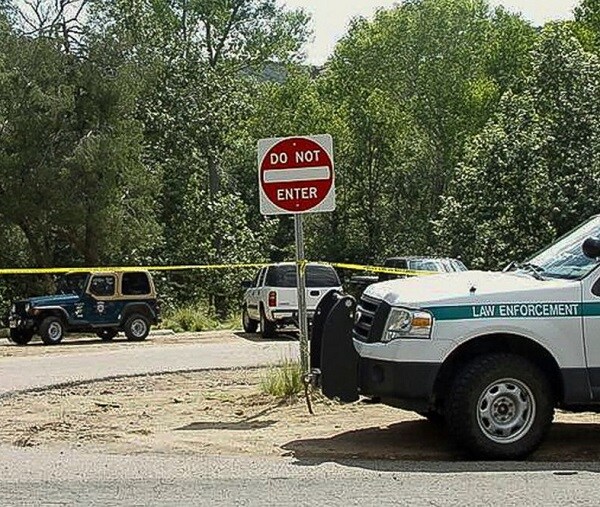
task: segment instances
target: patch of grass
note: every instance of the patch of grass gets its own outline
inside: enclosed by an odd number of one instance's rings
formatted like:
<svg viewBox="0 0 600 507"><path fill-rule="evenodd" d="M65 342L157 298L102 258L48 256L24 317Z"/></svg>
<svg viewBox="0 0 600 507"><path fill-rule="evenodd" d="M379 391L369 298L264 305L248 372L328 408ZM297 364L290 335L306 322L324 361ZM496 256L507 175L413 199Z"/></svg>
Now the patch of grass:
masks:
<svg viewBox="0 0 600 507"><path fill-rule="evenodd" d="M222 322L202 305L190 305L190 306L180 307L166 312L161 323L161 327L165 329L173 329L176 333L183 332L197 332L221 330L240 329L241 316L237 314L232 315Z"/></svg>
<svg viewBox="0 0 600 507"><path fill-rule="evenodd" d="M212 318L204 308L197 306L188 306L174 309L170 311L163 317L163 321L160 327L172 329L176 332L194 332L209 331L217 329L219 324L216 319Z"/></svg>
<svg viewBox="0 0 600 507"><path fill-rule="evenodd" d="M262 392L280 399L289 399L301 393L304 389L303 378L303 373L299 361L285 360L280 363L270 367L261 379L260 386Z"/></svg>

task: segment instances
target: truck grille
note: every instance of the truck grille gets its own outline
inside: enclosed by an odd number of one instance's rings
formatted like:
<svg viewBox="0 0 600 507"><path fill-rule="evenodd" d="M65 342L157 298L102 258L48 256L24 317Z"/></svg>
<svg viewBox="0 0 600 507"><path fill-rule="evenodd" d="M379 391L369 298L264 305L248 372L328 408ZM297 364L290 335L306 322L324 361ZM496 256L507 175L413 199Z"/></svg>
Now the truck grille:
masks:
<svg viewBox="0 0 600 507"><path fill-rule="evenodd" d="M356 309L357 315L353 331L354 337L358 340L366 342L370 341L371 329L373 325L377 311L381 305L382 301L363 295L360 300Z"/></svg>
<svg viewBox="0 0 600 507"><path fill-rule="evenodd" d="M26 314L25 310L27 303L26 301L18 301L14 303L16 316L17 315L18 315L22 316Z"/></svg>

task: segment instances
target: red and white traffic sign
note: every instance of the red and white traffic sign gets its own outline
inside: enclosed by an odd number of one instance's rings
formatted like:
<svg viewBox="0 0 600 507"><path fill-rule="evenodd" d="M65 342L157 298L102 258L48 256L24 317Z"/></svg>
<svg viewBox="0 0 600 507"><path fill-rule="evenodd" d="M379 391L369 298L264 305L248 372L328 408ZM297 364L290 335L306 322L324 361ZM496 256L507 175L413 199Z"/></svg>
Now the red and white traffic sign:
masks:
<svg viewBox="0 0 600 507"><path fill-rule="evenodd" d="M259 141L258 147L260 208L263 215L292 214L332 211L335 209L335 181L333 155L333 142L330 135L318 135L316 136L266 139Z"/></svg>

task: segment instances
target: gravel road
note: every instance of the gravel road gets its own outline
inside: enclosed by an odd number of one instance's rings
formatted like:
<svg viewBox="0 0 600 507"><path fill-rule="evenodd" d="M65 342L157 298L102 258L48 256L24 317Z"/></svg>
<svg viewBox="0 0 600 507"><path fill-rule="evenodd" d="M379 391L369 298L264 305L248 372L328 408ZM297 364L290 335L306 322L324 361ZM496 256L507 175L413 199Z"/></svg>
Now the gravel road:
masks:
<svg viewBox="0 0 600 507"><path fill-rule="evenodd" d="M296 461L288 459L206 457L147 455L120 456L89 454L81 452L32 449L26 450L0 447L0 504L4 506L21 505L232 505L448 505L466 506L497 505L509 506L538 505L542 506L597 505L597 474L600 470L599 463L578 463L575 469L559 464L539 463L437 463L370 461L348 461L335 463L319 461Z"/></svg>
<svg viewBox="0 0 600 507"><path fill-rule="evenodd" d="M39 388L66 383L128 375L223 368L256 366L274 363L286 357L295 357L298 352L298 343L288 341L254 342L237 336L232 333L225 333L219 343L205 343L200 339L195 343L156 345L149 347L142 345L125 349L113 347L109 344L102 350L87 353L83 347L81 353L38 357L20 357L0 358L0 397L10 392Z"/></svg>

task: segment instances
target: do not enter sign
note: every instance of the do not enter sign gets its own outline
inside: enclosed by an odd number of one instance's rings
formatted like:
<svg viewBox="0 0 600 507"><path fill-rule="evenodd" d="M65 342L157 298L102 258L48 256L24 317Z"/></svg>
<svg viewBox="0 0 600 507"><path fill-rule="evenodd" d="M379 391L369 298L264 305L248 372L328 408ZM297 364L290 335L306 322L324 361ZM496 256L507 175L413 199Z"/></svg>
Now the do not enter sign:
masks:
<svg viewBox="0 0 600 507"><path fill-rule="evenodd" d="M260 202L261 213L266 215L287 214L333 211L335 207L335 184L333 156L333 143L330 135L321 135L317 136L267 139L258 142Z"/></svg>

